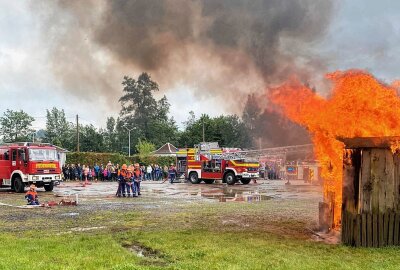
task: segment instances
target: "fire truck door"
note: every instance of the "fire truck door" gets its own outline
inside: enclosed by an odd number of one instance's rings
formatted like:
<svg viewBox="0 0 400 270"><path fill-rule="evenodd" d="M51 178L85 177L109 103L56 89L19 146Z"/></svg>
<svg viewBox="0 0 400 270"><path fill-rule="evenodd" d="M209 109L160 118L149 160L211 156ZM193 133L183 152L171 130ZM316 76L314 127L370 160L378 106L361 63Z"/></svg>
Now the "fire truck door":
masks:
<svg viewBox="0 0 400 270"><path fill-rule="evenodd" d="M222 175L221 170L221 162L220 160L216 161L217 160L212 160L210 161L204 161L202 165L202 173L201 178L208 179L221 179Z"/></svg>
<svg viewBox="0 0 400 270"><path fill-rule="evenodd" d="M17 149L12 149L11 152L11 171L18 170L18 166L17 153Z"/></svg>

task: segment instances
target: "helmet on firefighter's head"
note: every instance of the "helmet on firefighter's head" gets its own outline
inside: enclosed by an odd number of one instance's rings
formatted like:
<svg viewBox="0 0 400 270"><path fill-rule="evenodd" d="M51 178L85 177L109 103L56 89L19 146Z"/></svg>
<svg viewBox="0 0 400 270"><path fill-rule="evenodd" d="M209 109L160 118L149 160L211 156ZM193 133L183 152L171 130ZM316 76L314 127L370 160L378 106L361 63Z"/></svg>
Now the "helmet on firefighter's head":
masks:
<svg viewBox="0 0 400 270"><path fill-rule="evenodd" d="M122 167L123 170L126 170L127 169L127 165L125 164L123 164Z"/></svg>

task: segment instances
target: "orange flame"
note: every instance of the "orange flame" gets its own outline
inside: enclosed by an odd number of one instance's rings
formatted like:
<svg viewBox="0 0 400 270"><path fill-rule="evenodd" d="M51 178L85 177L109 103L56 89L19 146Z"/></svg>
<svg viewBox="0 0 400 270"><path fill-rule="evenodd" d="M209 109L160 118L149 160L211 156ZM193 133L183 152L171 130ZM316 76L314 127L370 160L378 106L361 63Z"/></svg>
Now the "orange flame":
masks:
<svg viewBox="0 0 400 270"><path fill-rule="evenodd" d="M396 136L400 135L400 99L396 92L397 82L390 86L382 83L368 73L358 70L342 71L327 74L326 78L331 80L333 85L330 97L326 99L316 94L309 88L294 79L279 87L273 89L269 92L270 100L281 107L287 117L307 128L312 136L316 155L322 166L322 176L324 180L324 198L329 198L329 194L335 193L334 222L337 226L340 222L342 195L342 172L343 144L335 138L340 137ZM394 145L393 149L398 149L399 145Z"/></svg>

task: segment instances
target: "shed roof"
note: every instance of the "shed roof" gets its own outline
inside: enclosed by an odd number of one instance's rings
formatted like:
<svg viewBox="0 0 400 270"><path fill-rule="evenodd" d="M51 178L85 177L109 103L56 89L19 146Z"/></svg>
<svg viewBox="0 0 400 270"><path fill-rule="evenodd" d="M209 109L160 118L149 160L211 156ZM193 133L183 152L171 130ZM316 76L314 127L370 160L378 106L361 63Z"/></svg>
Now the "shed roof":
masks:
<svg viewBox="0 0 400 270"><path fill-rule="evenodd" d="M166 143L158 149L156 151L152 152L152 155L176 155L178 148L177 148L170 143Z"/></svg>
<svg viewBox="0 0 400 270"><path fill-rule="evenodd" d="M394 145L400 144L400 136L385 136L381 137L362 137L348 138L344 138L338 137L337 139L345 144L345 147L349 149L362 148L390 148Z"/></svg>

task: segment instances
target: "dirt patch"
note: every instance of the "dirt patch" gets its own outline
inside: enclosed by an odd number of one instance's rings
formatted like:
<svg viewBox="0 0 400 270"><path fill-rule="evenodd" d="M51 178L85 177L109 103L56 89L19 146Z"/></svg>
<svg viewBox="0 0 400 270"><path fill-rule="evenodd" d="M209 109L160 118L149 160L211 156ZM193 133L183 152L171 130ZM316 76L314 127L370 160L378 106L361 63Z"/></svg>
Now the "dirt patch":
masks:
<svg viewBox="0 0 400 270"><path fill-rule="evenodd" d="M131 245L123 245L124 248L126 248L133 253L139 257L156 258L161 258L162 256L161 252L157 250L155 250L149 247L143 245L140 243L136 242Z"/></svg>
<svg viewBox="0 0 400 270"><path fill-rule="evenodd" d="M163 255L161 251L153 249L144 245L143 244L138 242L135 242L131 244L123 244L122 246L138 257L142 259L143 260L139 263L142 265L148 265L155 266L164 267L168 265L168 261L164 260L166 259L164 255Z"/></svg>

